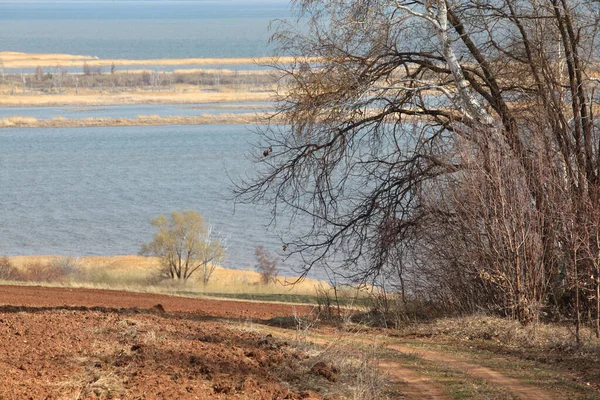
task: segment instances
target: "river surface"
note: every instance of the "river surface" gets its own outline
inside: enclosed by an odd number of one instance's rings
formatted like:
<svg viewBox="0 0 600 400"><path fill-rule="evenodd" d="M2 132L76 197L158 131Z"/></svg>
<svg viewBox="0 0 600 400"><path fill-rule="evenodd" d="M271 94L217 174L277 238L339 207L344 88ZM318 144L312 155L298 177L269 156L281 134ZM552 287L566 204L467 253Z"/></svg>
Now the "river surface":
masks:
<svg viewBox="0 0 600 400"><path fill-rule="evenodd" d="M273 252L281 249L280 234L285 232L284 226L265 228L271 211L258 206L234 204L231 198L231 179L245 173L252 166L246 157L251 150L252 132L245 125L204 125L200 126L120 127L34 129L0 129L0 227L0 255L30 255L57 254L70 256L136 254L142 245L152 239L151 217L177 210L192 209L200 212L229 243L225 267L241 269L254 267L254 248L261 244ZM282 271L288 275L293 274L292 268L301 266L296 259L282 264Z"/></svg>
<svg viewBox="0 0 600 400"><path fill-rule="evenodd" d="M109 1L105 0L18 0L0 0L0 51L12 51L32 53L60 53L96 56L106 59L139 59L225 57L257 57L270 55L273 49L267 42L272 33L268 28L272 20L290 18L289 3L284 0L228 0L210 1L186 0L182 1L132 0Z"/></svg>
<svg viewBox="0 0 600 400"><path fill-rule="evenodd" d="M247 158L251 148L252 127L240 125L202 125L198 126L113 127L37 129L0 129L0 255L30 255L53 254L70 256L134 254L152 238L151 217L176 210L193 209L202 214L227 241L228 249L224 267L250 269L255 265L255 246L263 245L272 252L281 249L280 235L286 231L283 226L265 228L270 219L270 210L250 205L233 205L230 180L253 169ZM149 0L125 1L75 0L0 0L0 50L34 53L61 53L96 56L106 59L142 59L216 57L257 57L271 55L274 47L268 44L270 21L291 16L286 0L165 1ZM143 115L173 116L256 111L256 104L204 105L132 105L112 107L50 107L0 108L0 118L18 115L47 119L55 117L76 118L99 117L116 118ZM280 266L284 274L293 275L292 268L300 267L299 260L288 260ZM206 68L246 69L250 66L202 66ZM157 67L164 70L194 66Z"/></svg>

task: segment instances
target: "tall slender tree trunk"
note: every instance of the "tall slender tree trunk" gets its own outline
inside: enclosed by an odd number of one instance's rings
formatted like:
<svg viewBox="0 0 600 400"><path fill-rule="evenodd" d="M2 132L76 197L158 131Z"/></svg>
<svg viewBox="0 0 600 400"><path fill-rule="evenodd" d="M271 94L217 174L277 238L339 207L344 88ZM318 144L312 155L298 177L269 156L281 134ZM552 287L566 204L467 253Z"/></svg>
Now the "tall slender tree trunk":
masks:
<svg viewBox="0 0 600 400"><path fill-rule="evenodd" d="M575 290L575 303L576 321L575 334L576 338L576 342L578 346L581 344L580 332L581 322L580 308L579 299L579 279L578 275L577 256L577 249L574 252L574 268Z"/></svg>
<svg viewBox="0 0 600 400"><path fill-rule="evenodd" d="M600 267L597 263L596 266L596 338L600 340Z"/></svg>

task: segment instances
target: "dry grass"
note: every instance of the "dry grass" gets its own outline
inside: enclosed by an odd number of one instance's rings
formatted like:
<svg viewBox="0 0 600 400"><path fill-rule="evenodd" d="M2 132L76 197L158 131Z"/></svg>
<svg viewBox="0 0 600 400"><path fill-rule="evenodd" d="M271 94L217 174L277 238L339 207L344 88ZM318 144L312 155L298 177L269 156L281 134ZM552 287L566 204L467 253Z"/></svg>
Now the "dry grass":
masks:
<svg viewBox="0 0 600 400"><path fill-rule="evenodd" d="M0 120L0 128L24 127L29 126L34 126L40 122L37 118L31 117L16 116L13 116L1 119Z"/></svg>
<svg viewBox="0 0 600 400"><path fill-rule="evenodd" d="M0 128L46 128L114 126L150 126L173 125L193 125L216 124L248 124L259 123L266 118L266 114L258 113L248 113L232 114L225 113L221 114L207 114L199 116L175 116L161 117L157 115L140 115L136 118L100 118L66 119L63 117L55 117L49 120L41 120L31 117L23 117L17 116L0 119Z"/></svg>
<svg viewBox="0 0 600 400"><path fill-rule="evenodd" d="M435 335L447 336L461 340L485 340L495 342L504 346L525 349L570 351L576 349L576 344L573 326L539 322L525 326L516 321L503 318L481 315L473 315L459 318L442 318L429 323L412 326L406 330L410 333L426 336ZM583 327L582 332L582 344L577 350L600 354L600 341L595 338L591 329Z"/></svg>
<svg viewBox="0 0 600 400"><path fill-rule="evenodd" d="M395 343L401 342L415 348L447 354L446 363L455 354L471 363L486 367L525 384L544 389L548 393L554 393L555 398L567 399L597 399L600 392L600 340L596 339L589 328L582 329L582 344L577 346L573 324L537 323L526 326L508 319L481 315L473 315L464 317L444 318L427 323L410 326L399 332L398 339L388 339ZM493 390L501 387L494 385ZM465 398L474 398L468 394Z"/></svg>
<svg viewBox="0 0 600 400"><path fill-rule="evenodd" d="M30 67L28 66L36 67L42 63L46 65L58 65L55 63L71 63L97 60L97 57L62 54L34 54L18 52L0 52L0 59L4 64L5 68L20 68L20 65L26 65L22 68Z"/></svg>
<svg viewBox="0 0 600 400"><path fill-rule="evenodd" d="M370 346L359 348L345 345L341 342L328 345L321 350L314 346L308 352L314 354L310 361L310 365L320 362L330 366L332 370L342 372L336 385L323 385L323 379L320 379L320 385L316 386L324 394L333 398L337 396L357 400L377 400L387 398L386 394L388 382L385 375L379 368L379 358L377 346ZM318 381L308 374L308 380ZM302 348L302 344L297 346Z"/></svg>
<svg viewBox="0 0 600 400"><path fill-rule="evenodd" d="M221 74L222 76L233 75L240 77L243 76L270 75L274 74L276 71L268 70L234 70L226 69L204 68L201 69L197 68L192 68L190 69L177 69L172 72L175 74L196 74L200 73L209 74ZM127 70L127 72L143 71L152 72L147 70Z"/></svg>
<svg viewBox="0 0 600 400"><path fill-rule="evenodd" d="M140 104L190 104L244 102L261 102L270 101L275 93L271 91L256 91L205 92L157 91L108 92L100 93L96 91L80 89L77 95L74 90L69 90L62 94L24 94L8 96L0 96L0 107L55 106L98 106Z"/></svg>
<svg viewBox="0 0 600 400"><path fill-rule="evenodd" d="M155 278L160 267L159 258L128 255L109 257L83 257L71 261L72 269L68 276L54 282L64 285L76 287L86 287L154 292L159 293L184 293L192 295L197 295L214 293L221 294L242 294L293 295L316 296L316 287L326 285L324 282L311 279L305 279L295 284L297 278L283 277L278 277L276 282L262 285L260 274L254 271L225 269L220 267L216 268L209 282L206 286L192 277L188 282L168 281L159 281ZM24 272L32 265L50 265L65 264L67 259L59 256L18 256L8 258L19 271Z"/></svg>
<svg viewBox="0 0 600 400"><path fill-rule="evenodd" d="M376 400L396 397L398 393L396 388L392 386L389 377L378 367L384 349L381 344L370 340L365 341L363 333L359 331L336 332L334 336L327 334L323 335L313 326L300 326L296 328L303 331L292 339L289 331L279 329L271 327L267 328L253 325L254 330L266 334L272 332L277 337L289 339L294 347L303 354L308 356L296 367L301 371L304 378L302 385L320 394L326 399ZM327 374L315 374L314 367L317 363L325 367ZM288 380L285 375L294 371L278 371L283 380ZM247 330L247 324L242 324L238 329Z"/></svg>
<svg viewBox="0 0 600 400"><path fill-rule="evenodd" d="M90 66L110 66L114 64L116 66L179 65L232 65L255 64L265 64L273 62L275 59L270 57L252 58L199 58L177 59L156 59L142 60L108 59L103 60L90 56L83 56L63 54L32 54L13 52L0 52L0 59L4 64L5 68L34 68L41 65L46 66L81 67L85 61ZM276 59L278 62L285 63L290 63L294 61L294 57L281 57ZM310 62L317 62L319 59L306 59Z"/></svg>

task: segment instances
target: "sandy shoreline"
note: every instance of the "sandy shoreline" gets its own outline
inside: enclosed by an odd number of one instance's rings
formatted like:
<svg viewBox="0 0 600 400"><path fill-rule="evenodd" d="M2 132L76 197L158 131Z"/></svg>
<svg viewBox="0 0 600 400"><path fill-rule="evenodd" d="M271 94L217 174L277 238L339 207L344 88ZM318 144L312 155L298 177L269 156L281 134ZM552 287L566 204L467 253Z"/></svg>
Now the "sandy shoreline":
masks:
<svg viewBox="0 0 600 400"><path fill-rule="evenodd" d="M116 59L101 59L91 56L60 54L32 54L13 52L0 52L0 59L6 68L35 68L39 66L60 67L82 67L84 63L90 66L146 66L151 65L162 66L185 65L268 65L274 62L281 63L291 63L295 61L295 57L286 57L230 58L197 58L175 59L158 59L138 60ZM308 62L314 62L319 61L316 59L307 59Z"/></svg>
<svg viewBox="0 0 600 400"><path fill-rule="evenodd" d="M97 94L42 94L6 96L0 96L0 107L37 107L60 106L103 106L145 104L190 104L248 102L266 102L271 100L274 94L273 92L196 92L192 93L172 92L131 91L129 92Z"/></svg>
<svg viewBox="0 0 600 400"><path fill-rule="evenodd" d="M150 126L173 125L196 125L219 124L257 124L265 121L267 113L249 113L233 114L225 113L223 114L207 114L199 116L169 116L165 117L155 116L147 116L141 115L136 118L98 118L66 119L58 117L48 120L41 120L31 117L21 117L17 116L0 119L0 128L73 128L77 127L124 126Z"/></svg>

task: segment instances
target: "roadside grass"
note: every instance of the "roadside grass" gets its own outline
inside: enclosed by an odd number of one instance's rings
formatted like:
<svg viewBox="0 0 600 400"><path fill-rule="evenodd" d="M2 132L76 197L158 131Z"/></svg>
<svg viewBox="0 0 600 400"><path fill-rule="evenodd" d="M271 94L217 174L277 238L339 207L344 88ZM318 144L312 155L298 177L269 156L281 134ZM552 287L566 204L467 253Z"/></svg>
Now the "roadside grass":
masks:
<svg viewBox="0 0 600 400"><path fill-rule="evenodd" d="M387 349L383 349L380 354L381 358L401 363L419 375L424 377L445 387L448 394L452 399L475 399L498 400L516 400L518 397L504 389L493 385L459 370L453 369L451 365L444 365L431 361L421 359L416 353L402 353Z"/></svg>
<svg viewBox="0 0 600 400"><path fill-rule="evenodd" d="M282 380L287 382L296 390L309 390L317 393L325 399L381 400L391 398L397 398L400 391L399 385L391 380L378 368L381 349L375 344L371 344L359 346L349 345L344 337L334 341L311 330L309 336L296 335L294 339L284 341L298 351L299 354L304 356L294 370L282 369L276 371L277 376ZM238 322L231 322L230 326L238 330L262 333L268 339L271 331L286 332L247 321L242 323ZM315 368L319 364L325 369L323 374L315 373ZM278 343L284 339L276 339ZM324 339L315 340L321 337ZM302 379L298 380L299 375Z"/></svg>
<svg viewBox="0 0 600 400"><path fill-rule="evenodd" d="M414 324L400 331L384 329L375 329L352 323L334 326L302 320L294 317L274 318L269 321L269 328L273 331L320 343L335 337L357 348L364 347L369 341L378 340L381 344L378 356L383 361L387 360L401 364L417 374L445 387L449 395L455 399L517 399L517 395L479 375L473 377L468 371L441 360L430 360L419 355L423 349L474 365L488 368L516 381L551 394L557 398L590 400L600 398L600 359L595 348L599 343L590 343L577 349L570 347L563 347L559 350L546 347L550 343L565 343L565 327L549 324L535 328L531 327L512 326L511 321L492 317L472 316L470 317L450 318L425 324ZM497 340L476 338L480 329L474 319L479 319L482 325L492 325L498 329L536 331L537 336L529 332L516 332L510 345ZM390 344L413 348L414 352L403 352L384 348ZM454 332L457 336L439 333L438 330ZM302 331L301 324L311 325L306 331ZM515 338L523 337L520 345Z"/></svg>
<svg viewBox="0 0 600 400"><path fill-rule="evenodd" d="M340 372L347 368L344 358L355 362L365 356L370 360L367 365L376 368L379 362L391 361L404 367L434 383L438 384L446 389L447 394L453 399L498 400L515 400L519 398L501 387L495 386L448 365L422 359L418 355L416 349L414 353L403 353L385 348L387 340L381 340L382 336L373 337L369 330L363 331L364 327L352 324L343 332L339 331L333 336L319 331L317 324L304 330L301 325L302 321L297 321L296 332L289 330L295 328L293 324L280 328L271 325L267 328L256 324L252 325L254 329L264 333L273 332L288 338L291 334L296 338L291 341L297 348L311 355L312 362L321 360L331 365L342 366ZM375 391L374 399L384 398L388 394L394 394L396 399L403 389L402 384L393 384L380 369L369 373L377 373L385 383L375 383L384 389L380 391ZM364 363L362 375L354 373L353 379L358 382L372 382L356 386L355 391L361 392L360 388L371 387L375 379L368 377L369 372L364 371ZM312 388L319 391L323 393L323 388ZM243 324L245 330L248 324Z"/></svg>
<svg viewBox="0 0 600 400"><path fill-rule="evenodd" d="M522 383L542 389L550 393L555 393L557 399L573 399L590 400L599 398L598 390L584 382L574 372L574 368L567 363L551 365L530 359L528 355L524 354L517 355L508 353L500 346L494 350L486 349L478 342L464 343L445 342L433 339L429 341L416 341L412 340L394 340L393 343L414 348L416 354L419 349L431 350L456 357L463 361L489 368L507 377L515 379ZM432 363L427 361L423 362Z"/></svg>
<svg viewBox="0 0 600 400"><path fill-rule="evenodd" d="M571 326L564 324L536 322L525 326L514 320L484 315L472 315L463 317L439 318L429 322L407 326L402 331L403 335L426 336L436 335L469 340L481 339L501 343L507 347L547 350L574 350L577 346L574 335L574 331ZM578 350L600 353L600 341L594 338L590 329L582 326L582 343Z"/></svg>

